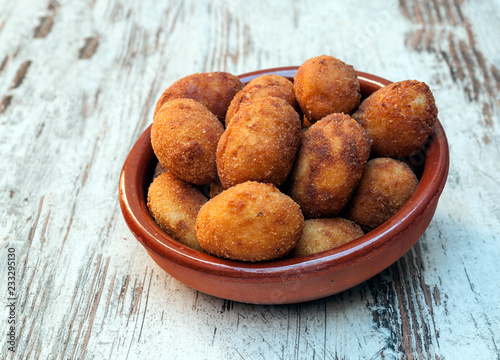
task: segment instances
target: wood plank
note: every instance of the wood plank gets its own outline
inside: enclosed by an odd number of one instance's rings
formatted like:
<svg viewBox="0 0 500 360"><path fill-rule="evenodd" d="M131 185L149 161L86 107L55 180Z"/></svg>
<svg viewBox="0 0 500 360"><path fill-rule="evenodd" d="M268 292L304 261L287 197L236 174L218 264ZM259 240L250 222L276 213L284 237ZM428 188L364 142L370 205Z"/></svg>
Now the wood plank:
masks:
<svg viewBox="0 0 500 360"><path fill-rule="evenodd" d="M127 359L144 358L265 359L434 358L500 358L499 303L500 291L495 277L499 270L500 245L499 166L499 94L500 86L499 1L468 2L459 0L407 0L369 3L358 0L319 3L307 0L269 2L233 0L201 1L130 1L96 0L85 2L52 1L38 2L0 0L0 186L0 236L4 243L0 255L5 260L10 247L16 252L16 352L8 351L7 308L0 322L2 336L1 359ZM227 71L237 74L258 69L300 64L309 57L329 53L362 70L396 81L413 78L427 82L434 92L451 147L451 173L434 219L424 236L403 258L373 278L341 294L303 304L264 306L237 303L196 292L166 274L156 265L126 227L117 202L118 177L128 151L145 128L151 123L154 104L164 89L182 76L201 71ZM7 285L7 267L0 267L0 280Z"/></svg>

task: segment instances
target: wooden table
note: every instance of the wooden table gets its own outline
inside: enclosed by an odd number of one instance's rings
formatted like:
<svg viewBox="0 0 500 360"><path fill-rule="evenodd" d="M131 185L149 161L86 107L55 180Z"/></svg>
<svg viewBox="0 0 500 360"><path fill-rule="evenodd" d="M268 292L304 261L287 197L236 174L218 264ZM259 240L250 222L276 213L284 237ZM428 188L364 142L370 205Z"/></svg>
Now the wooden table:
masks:
<svg viewBox="0 0 500 360"><path fill-rule="evenodd" d="M499 180L500 116L500 1L416 0L366 2L359 0L337 2L216 0L212 1L115 1L111 0L57 1L0 0L0 212L2 308L0 358L8 359L366 359L371 358L500 359L500 229ZM448 182L431 225L416 245L401 259L374 278L343 293L309 303L275 306L259 306L232 302L199 293L164 273L129 232L118 205L118 178L127 153L142 131L151 123L154 105L161 92L176 80L190 73L221 70L237 74L264 68L301 64L305 59L325 53L339 58L359 69L391 80L416 79L427 82L433 91L450 144L451 164ZM15 261L15 290L10 295L8 265ZM9 351L14 338L15 352Z"/></svg>

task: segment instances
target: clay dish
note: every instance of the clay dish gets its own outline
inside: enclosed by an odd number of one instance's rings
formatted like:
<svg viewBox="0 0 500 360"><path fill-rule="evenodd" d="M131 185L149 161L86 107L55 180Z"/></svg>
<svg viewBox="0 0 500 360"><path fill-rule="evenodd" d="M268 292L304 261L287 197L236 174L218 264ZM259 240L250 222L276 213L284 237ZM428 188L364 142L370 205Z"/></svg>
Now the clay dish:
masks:
<svg viewBox="0 0 500 360"><path fill-rule="evenodd" d="M420 180L420 184L412 197L398 213L382 225L358 239L339 248L304 257L283 259L271 262L249 263L222 259L188 248L167 235L158 227L149 213L146 204L146 195L157 161L151 146L150 127L144 131L131 150L124 164L119 183L119 200L124 218L131 231L156 263L169 274L183 283L201 292L226 299L242 302L260 304L281 304L302 302L321 298L341 292L363 282L385 269L399 259L417 242L428 226L433 216L446 181L449 167L449 149L444 129L438 121L425 149L409 160ZM363 98L391 82L376 76L357 71ZM258 71L238 76L245 83L258 76L265 74L276 74L292 79L298 67L286 67Z"/></svg>

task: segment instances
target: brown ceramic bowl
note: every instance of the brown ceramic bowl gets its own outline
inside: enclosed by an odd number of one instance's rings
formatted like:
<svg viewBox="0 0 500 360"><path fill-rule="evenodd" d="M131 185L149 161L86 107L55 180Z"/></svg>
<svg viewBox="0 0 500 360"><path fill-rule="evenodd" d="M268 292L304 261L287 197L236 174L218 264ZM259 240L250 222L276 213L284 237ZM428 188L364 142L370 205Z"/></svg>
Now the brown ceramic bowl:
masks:
<svg viewBox="0 0 500 360"><path fill-rule="evenodd" d="M421 180L417 190L405 206L387 222L360 238L339 248L304 257L283 259L271 262L251 263L227 260L196 251L181 244L163 232L149 214L146 203L147 190L152 178L157 161L150 142L150 127L143 133L129 153L122 170L119 186L119 199L124 218L131 231L146 249L155 262L169 274L183 283L202 292L226 299L249 303L264 304L281 304L302 302L320 298L344 291L372 277L392 264L407 252L418 240L430 223L446 181L449 165L449 150L443 126L438 122L425 150L409 160ZM369 74L358 72L363 98L380 88L391 82ZM242 75L240 79L245 83L258 76L272 73L292 78L298 67L288 67L258 71Z"/></svg>

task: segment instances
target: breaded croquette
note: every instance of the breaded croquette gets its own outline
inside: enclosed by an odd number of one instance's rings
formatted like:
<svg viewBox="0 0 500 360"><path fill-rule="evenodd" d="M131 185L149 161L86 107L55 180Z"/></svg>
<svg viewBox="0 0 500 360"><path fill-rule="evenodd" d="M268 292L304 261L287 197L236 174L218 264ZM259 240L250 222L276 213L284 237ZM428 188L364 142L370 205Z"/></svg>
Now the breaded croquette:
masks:
<svg viewBox="0 0 500 360"><path fill-rule="evenodd" d="M289 194L300 205L305 217L328 217L335 216L345 206L361 177L366 162L370 153L370 139L362 127L348 115L336 113L328 116L314 124L303 133L302 141L292 173Z"/></svg>
<svg viewBox="0 0 500 360"><path fill-rule="evenodd" d="M408 80L394 83L380 89L372 94L360 104L359 108L352 116L366 129L373 141L372 146L373 153L377 156L398 158L410 156L422 149L433 130L437 117L438 112L432 92L425 83L412 80Z"/></svg>
<svg viewBox="0 0 500 360"><path fill-rule="evenodd" d="M252 100L263 97L276 97L281 98L286 101L296 110L298 110L298 106L296 101L292 82L286 78L281 76L272 74L273 75L262 75L250 81L242 90L237 93L231 102L227 112L225 123L227 127L233 117L239 110L243 106Z"/></svg>
<svg viewBox="0 0 500 360"><path fill-rule="evenodd" d="M290 252L302 236L304 219L299 207L291 198L280 192L274 185L255 182L246 182L231 187L207 202L201 209L198 215L196 223L197 237L204 250L211 254L235 260L250 261L262 261L276 259L285 255Z"/></svg>
<svg viewBox="0 0 500 360"><path fill-rule="evenodd" d="M191 99L175 99L164 104L155 115L151 131L151 140L153 149L158 159L163 166L183 180L199 185L208 183L216 178L216 152L218 141L224 130L222 125L217 119L206 107Z"/></svg>
<svg viewBox="0 0 500 360"><path fill-rule="evenodd" d="M203 251L197 239L195 227L196 219L198 212L207 199L196 187L180 179L170 172L167 171L156 177L149 187L147 205L152 216L156 222L166 233L182 243L194 249Z"/></svg>
<svg viewBox="0 0 500 360"><path fill-rule="evenodd" d="M316 57L310 58L300 66L294 78L294 87L296 98L303 113L310 123L313 123L332 113L344 113L349 114L358 107L361 98L360 91L360 87L356 73L353 67L331 56L323 55Z"/></svg>
<svg viewBox="0 0 500 360"><path fill-rule="evenodd" d="M369 231L382 224L394 215L410 198L416 189L418 184L418 180L408 165L400 161L390 158L376 158L368 162L358 187L348 207L347 217L358 224L365 230Z"/></svg>
<svg viewBox="0 0 500 360"><path fill-rule="evenodd" d="M210 73L198 73L187 76L177 81L164 91L156 105L155 114L157 113L164 103L171 100L181 98L187 98L192 99L202 104L218 118L223 124L229 104L238 91L244 87L238 77L226 72L212 72Z"/></svg>
<svg viewBox="0 0 500 360"><path fill-rule="evenodd" d="M220 181L225 188L247 181L257 181L274 184L278 186L284 182L291 170L300 141L301 125L299 116L293 108L283 99L272 97L265 97L252 100L237 113L220 139L217 149L217 168Z"/></svg>
<svg viewBox="0 0 500 360"><path fill-rule="evenodd" d="M364 235L363 230L355 223L346 219L335 217L337 218L331 218L309 219L304 221L303 235L291 253L293 257L308 255L336 248L360 237Z"/></svg>

